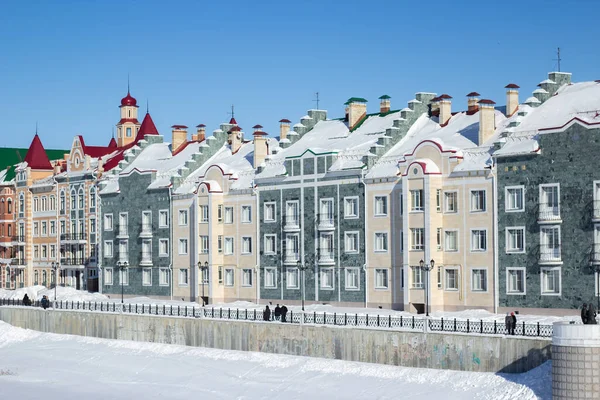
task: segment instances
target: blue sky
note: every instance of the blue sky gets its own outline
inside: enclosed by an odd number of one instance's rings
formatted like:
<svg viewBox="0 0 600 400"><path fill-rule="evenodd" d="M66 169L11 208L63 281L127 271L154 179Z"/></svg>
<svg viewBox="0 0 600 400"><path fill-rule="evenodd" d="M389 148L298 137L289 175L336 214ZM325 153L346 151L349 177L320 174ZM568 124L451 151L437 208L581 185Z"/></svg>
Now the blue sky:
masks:
<svg viewBox="0 0 600 400"><path fill-rule="evenodd" d="M87 144L106 145L119 118L118 104L126 92L129 73L132 95L138 99L141 120L148 99L151 113L160 132L170 140L170 126L174 124L196 125L203 122L211 132L229 118L230 104L235 104L237 122L249 133L253 125L259 123L272 135L278 134L278 120L285 117L295 122L314 106L314 92L320 92L320 108L328 109L330 118L342 116L345 99L355 96L369 99L369 112L378 110L378 97L383 94L392 95L392 108L403 108L418 90L452 94L454 110L467 108L465 94L473 90L504 105L504 86L511 81L521 86L521 100L527 98L549 71L556 69L556 46L562 49L562 70L572 72L574 81L600 79L596 8L593 1L456 1L452 2L358 1L178 1L3 1L0 20L0 146L29 146L38 121L41 140L47 148L69 148L75 134L84 134Z"/></svg>

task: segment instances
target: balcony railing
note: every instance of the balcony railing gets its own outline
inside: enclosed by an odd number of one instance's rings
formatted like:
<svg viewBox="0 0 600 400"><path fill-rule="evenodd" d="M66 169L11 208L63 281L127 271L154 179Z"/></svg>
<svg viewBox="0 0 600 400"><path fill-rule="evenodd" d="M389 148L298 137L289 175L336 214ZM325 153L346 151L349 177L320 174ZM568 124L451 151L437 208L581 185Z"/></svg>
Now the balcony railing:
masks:
<svg viewBox="0 0 600 400"><path fill-rule="evenodd" d="M333 213L323 213L319 214L319 220L318 229L323 230L333 229L335 228L334 223L334 217Z"/></svg>
<svg viewBox="0 0 600 400"><path fill-rule="evenodd" d="M300 258L299 253L297 252L289 251L285 253L285 257L284 262L289 264L292 263L297 263Z"/></svg>
<svg viewBox="0 0 600 400"><path fill-rule="evenodd" d="M78 266L85 265L85 259L80 257L68 257L64 258L61 258L60 263L64 266Z"/></svg>
<svg viewBox="0 0 600 400"><path fill-rule="evenodd" d="M557 206L549 205L545 203L540 203L539 208L538 221L557 221L561 219L560 214L560 208Z"/></svg>
<svg viewBox="0 0 600 400"><path fill-rule="evenodd" d="M127 238L128 236L128 225L126 224L119 224L118 226L117 237L120 238Z"/></svg>
<svg viewBox="0 0 600 400"><path fill-rule="evenodd" d="M330 264L335 262L335 258L334 252L330 249L319 250L319 263L322 264Z"/></svg>
<svg viewBox="0 0 600 400"><path fill-rule="evenodd" d="M26 259L23 257L14 257L16 258L11 258L11 265L20 265L18 266L26 265Z"/></svg>
<svg viewBox="0 0 600 400"><path fill-rule="evenodd" d="M541 247L540 250L540 262L543 263L548 263L561 262L561 248L560 246L552 248L548 247Z"/></svg>
<svg viewBox="0 0 600 400"><path fill-rule="evenodd" d="M152 253L150 252L142 252L141 254L141 258L140 265L152 265L153 263L152 257Z"/></svg>
<svg viewBox="0 0 600 400"><path fill-rule="evenodd" d="M296 214L292 214L290 215L286 215L285 218L284 230L287 231L294 230L298 230L300 229L299 222L299 216Z"/></svg>
<svg viewBox="0 0 600 400"><path fill-rule="evenodd" d="M152 231L152 224L150 223L142 223L141 232L140 231L140 236L144 236L148 237L152 236L153 232Z"/></svg>
<svg viewBox="0 0 600 400"><path fill-rule="evenodd" d="M24 243L25 241L25 236L23 235L15 235L17 236L12 236L11 241L12 239L12 242Z"/></svg>
<svg viewBox="0 0 600 400"><path fill-rule="evenodd" d="M60 235L60 240L63 241L83 241L87 240L87 236L85 232L80 232L82 233L64 233Z"/></svg>
<svg viewBox="0 0 600 400"><path fill-rule="evenodd" d="M117 254L117 258L119 262L128 262L129 260L129 253L127 252L120 252Z"/></svg>

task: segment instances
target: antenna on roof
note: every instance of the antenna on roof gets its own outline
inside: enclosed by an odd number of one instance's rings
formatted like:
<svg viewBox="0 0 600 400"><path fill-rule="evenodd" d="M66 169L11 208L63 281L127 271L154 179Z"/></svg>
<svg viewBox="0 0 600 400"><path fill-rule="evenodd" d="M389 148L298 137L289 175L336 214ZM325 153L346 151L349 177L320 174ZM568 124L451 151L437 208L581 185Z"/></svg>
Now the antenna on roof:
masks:
<svg viewBox="0 0 600 400"><path fill-rule="evenodd" d="M557 69L559 73L560 71L560 64L561 60L560 53L560 47L558 47L557 50L557 58L555 59L557 62Z"/></svg>
<svg viewBox="0 0 600 400"><path fill-rule="evenodd" d="M128 85L128 95L130 92L130 77L128 72L127 87Z"/></svg>
<svg viewBox="0 0 600 400"><path fill-rule="evenodd" d="M230 114L232 119L234 118L234 106L232 103L231 108L231 112L227 114Z"/></svg>
<svg viewBox="0 0 600 400"><path fill-rule="evenodd" d="M147 98L147 115L149 112L149 101Z"/></svg>
<svg viewBox="0 0 600 400"><path fill-rule="evenodd" d="M37 136L38 132L38 123L36 120L36 128L35 133Z"/></svg>
<svg viewBox="0 0 600 400"><path fill-rule="evenodd" d="M315 95L315 100L312 101L316 102L316 108L318 111L319 107L319 92L316 92Z"/></svg>

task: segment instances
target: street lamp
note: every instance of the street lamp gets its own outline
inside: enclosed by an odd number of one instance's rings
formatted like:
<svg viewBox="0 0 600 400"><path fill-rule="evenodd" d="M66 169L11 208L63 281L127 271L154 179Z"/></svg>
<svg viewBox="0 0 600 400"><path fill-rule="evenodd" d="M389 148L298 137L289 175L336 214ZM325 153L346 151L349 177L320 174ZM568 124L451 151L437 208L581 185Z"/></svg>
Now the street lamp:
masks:
<svg viewBox="0 0 600 400"><path fill-rule="evenodd" d="M306 266L302 264L300 258L297 262L297 266L301 274L302 283L301 292L302 311L305 311L304 302L305 304L305 272Z"/></svg>
<svg viewBox="0 0 600 400"><path fill-rule="evenodd" d="M124 301L124 272L128 265L128 261L122 262L118 261L116 264L119 269L120 273L121 293L121 302L123 305Z"/></svg>
<svg viewBox="0 0 600 400"><path fill-rule="evenodd" d="M205 271L208 271L209 265L208 261L204 262L204 267L200 261L198 263L198 267L201 274L200 279L202 287L202 300L203 308L206 304L205 303L204 288L205 284L204 277Z"/></svg>
<svg viewBox="0 0 600 400"><path fill-rule="evenodd" d="M430 289L429 272L433 269L435 265L435 261L432 259L429 264L425 264L424 260L420 260L419 264L421 269L426 272L426 276L425 297L425 303L426 315L428 318L429 314L428 293Z"/></svg>
<svg viewBox="0 0 600 400"><path fill-rule="evenodd" d="M55 296L54 300L56 301L57 295L56 293L58 281L57 272L60 268L60 263L58 262L52 262L51 265L52 271L53 269L54 279L54 292Z"/></svg>
<svg viewBox="0 0 600 400"><path fill-rule="evenodd" d="M595 265L594 267L595 269L597 282L596 283L596 288L597 306L597 310L600 310L600 265ZM599 312L600 312L600 311L596 311Z"/></svg>

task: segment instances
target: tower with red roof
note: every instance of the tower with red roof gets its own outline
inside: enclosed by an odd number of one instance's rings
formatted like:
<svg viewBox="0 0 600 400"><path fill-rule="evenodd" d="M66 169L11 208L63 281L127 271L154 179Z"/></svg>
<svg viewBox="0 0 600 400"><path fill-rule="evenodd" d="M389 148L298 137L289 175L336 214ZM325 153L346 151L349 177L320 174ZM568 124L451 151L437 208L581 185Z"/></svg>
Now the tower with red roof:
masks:
<svg viewBox="0 0 600 400"><path fill-rule="evenodd" d="M121 99L120 112L120 120L117 124L117 143L118 147L123 147L131 143L136 139L140 126L138 119L138 108L137 101L130 93L128 88L127 95Z"/></svg>

